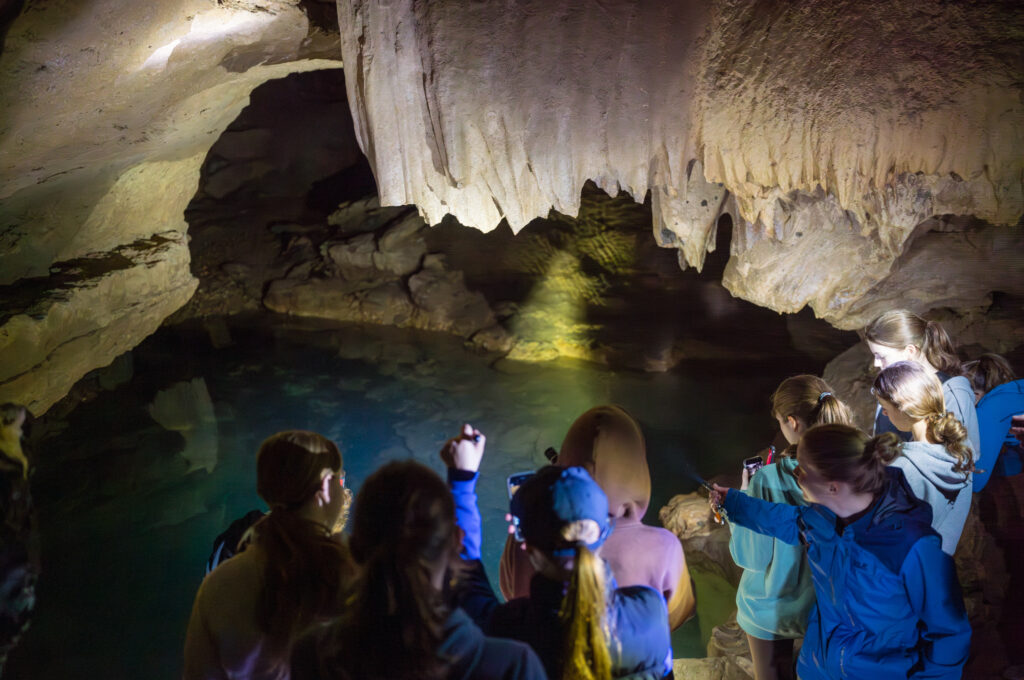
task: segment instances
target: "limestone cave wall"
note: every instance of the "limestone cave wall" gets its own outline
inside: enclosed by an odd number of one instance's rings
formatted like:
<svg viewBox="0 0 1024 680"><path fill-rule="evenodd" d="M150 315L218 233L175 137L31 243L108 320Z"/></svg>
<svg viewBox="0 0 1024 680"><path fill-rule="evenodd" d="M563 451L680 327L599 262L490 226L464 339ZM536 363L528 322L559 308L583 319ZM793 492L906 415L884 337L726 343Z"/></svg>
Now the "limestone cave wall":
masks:
<svg viewBox="0 0 1024 680"><path fill-rule="evenodd" d="M515 231L552 209L576 215L583 183L590 178L612 195L623 189L639 200L652 193L655 238L664 246L679 248L681 264L699 267L715 244L716 219L726 211L736 223L724 283L732 293L783 313L807 306L838 327L855 328L895 301L922 311L953 302L961 307L984 306L991 290L1024 291L1021 259L999 260L1000 252L1022 246L1024 143L1020 36L1024 19L1015 3L738 2L548 2L486 3L338 0L350 100L360 141L375 171L383 205L416 204L428 222L437 223L447 214L485 231L506 219ZM896 286L906 255L932 261L969 241L973 259L995 258L1001 282L984 281L970 291ZM942 216L973 216L975 225L956 229ZM997 237L984 226L1015 227Z"/></svg>
<svg viewBox="0 0 1024 680"><path fill-rule="evenodd" d="M275 272L289 262L236 263L226 254L212 274L191 265L197 247L219 247L237 240L210 204L258 179L294 193L296 176L273 164L278 156L248 157L275 144L271 127L228 129L259 85L300 71L344 68L349 112L338 114L339 130L350 125L374 173L382 206L416 205L429 225L448 218L487 232L505 221L516 233L537 217L579 214L587 180L615 197L621 191L651 206L653 243L677 250L680 266L702 268L708 253L728 242L730 254L721 279L731 294L784 313L809 308L838 328L855 328L886 307L945 308L958 318L1011 317L1024 293L1024 142L1023 16L1014 1L862 4L854 1L752 2L518 2L513 4L358 0L177 0L157 3L5 1L0 8L0 289L0 396L43 412L79 378L142 340L192 297L201 275L210 293L191 311L233 306L229 284L253 268ZM334 171L350 163L355 147L338 147ZM307 105L279 90L281 112ZM266 304L255 289L240 295L250 307ZM304 224L283 228L303 247ZM187 220L203 211L203 234ZM1021 324L999 322L1018 340ZM727 241L716 233L722 223L733 225ZM978 344L992 348L991 337L978 331Z"/></svg>
<svg viewBox="0 0 1024 680"><path fill-rule="evenodd" d="M106 364L153 332L168 315L186 303L198 284L189 269L190 256L184 210L195 193L202 164L210 147L247 102L250 93L259 83L294 72L339 66L337 33L321 29L315 1L177 0L143 3L95 0L88 2L27 2L8 27L0 62L0 282L0 401L14 400L42 413L88 371Z"/></svg>

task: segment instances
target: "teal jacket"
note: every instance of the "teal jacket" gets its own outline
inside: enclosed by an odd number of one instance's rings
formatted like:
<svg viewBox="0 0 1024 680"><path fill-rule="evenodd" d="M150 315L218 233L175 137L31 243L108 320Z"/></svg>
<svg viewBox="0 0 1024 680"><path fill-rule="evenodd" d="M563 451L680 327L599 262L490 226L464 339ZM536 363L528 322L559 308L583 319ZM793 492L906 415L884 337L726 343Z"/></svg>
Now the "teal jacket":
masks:
<svg viewBox="0 0 1024 680"><path fill-rule="evenodd" d="M744 569L736 596L738 623L745 632L756 638L767 640L804 637L809 613L815 604L815 593L805 550L802 545L791 545L770 536L754 532L737 524L731 524L730 551L735 562ZM807 505L792 473L796 465L795 459L783 458L777 463L765 466L754 475L746 492L750 497L795 506Z"/></svg>

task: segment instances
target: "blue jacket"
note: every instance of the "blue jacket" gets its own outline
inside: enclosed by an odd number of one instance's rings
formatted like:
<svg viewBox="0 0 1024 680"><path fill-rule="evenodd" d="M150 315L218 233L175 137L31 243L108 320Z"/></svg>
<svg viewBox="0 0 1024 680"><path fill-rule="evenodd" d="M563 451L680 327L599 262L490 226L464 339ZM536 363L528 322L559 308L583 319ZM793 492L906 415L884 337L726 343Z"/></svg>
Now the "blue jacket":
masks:
<svg viewBox="0 0 1024 680"><path fill-rule="evenodd" d="M1000 385L985 394L977 404L977 413L981 437L980 454L977 463L978 470L974 476L973 492L980 492L985 486L993 473L1000 476L1010 476L1022 472L1022 465L1020 444L1013 435L1009 434L1012 416L1024 413L1024 380L1018 380Z"/></svg>
<svg viewBox="0 0 1024 680"><path fill-rule="evenodd" d="M744 569L737 592L737 621L742 629L753 637L766 640L801 637L805 634L808 616L815 603L814 589L804 547L787 544L775 538L761 534L732 522L729 548L735 563ZM797 461L792 458L783 458L777 463L768 465L760 469L751 480L746 494L754 498L798 506L806 505L803 494L792 473Z"/></svg>
<svg viewBox="0 0 1024 680"><path fill-rule="evenodd" d="M797 507L758 500L731 489L723 503L730 521L795 545L802 543L806 548L818 601L811 614L797 669L802 680L837 678L884 680L908 678L960 678L968 653L971 632L951 557L942 552L939 537L930 526L930 506L915 498L900 470L889 466L883 491L865 513L845 528L834 513L819 504Z"/></svg>
<svg viewBox="0 0 1024 680"><path fill-rule="evenodd" d="M449 469L449 482L455 499L457 523L464 532L462 558L468 562L452 592L457 604L465 610L488 635L525 641L536 651L549 675L556 678L562 656L563 625L558 617L566 585L537 574L531 579L531 595L500 604L488 580L480 557L481 523L475 490L477 476ZM615 587L610 573L608 579L612 589L608 610L608 622L613 641L610 647L613 677L634 680L657 680L672 672L672 655L667 606L663 596L648 586Z"/></svg>

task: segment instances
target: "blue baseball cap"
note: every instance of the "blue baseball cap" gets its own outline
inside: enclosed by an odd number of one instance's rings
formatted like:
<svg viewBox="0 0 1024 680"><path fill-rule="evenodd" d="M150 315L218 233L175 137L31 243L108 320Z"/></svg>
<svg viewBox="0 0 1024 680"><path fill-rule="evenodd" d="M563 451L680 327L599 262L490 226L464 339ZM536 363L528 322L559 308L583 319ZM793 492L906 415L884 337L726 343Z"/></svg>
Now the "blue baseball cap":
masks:
<svg viewBox="0 0 1024 680"><path fill-rule="evenodd" d="M519 519L519 527L527 543L557 556L571 555L578 544L597 551L611 532L612 526L609 520L607 495L583 467L570 467L546 466L524 482L511 501L511 513Z"/></svg>

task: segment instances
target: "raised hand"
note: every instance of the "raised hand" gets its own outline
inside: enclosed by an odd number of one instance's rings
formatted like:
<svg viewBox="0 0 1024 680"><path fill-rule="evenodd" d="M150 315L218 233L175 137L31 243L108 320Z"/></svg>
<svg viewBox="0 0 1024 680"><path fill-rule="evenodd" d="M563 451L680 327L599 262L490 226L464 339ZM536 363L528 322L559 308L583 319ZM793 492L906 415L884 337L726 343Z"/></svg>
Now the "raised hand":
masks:
<svg viewBox="0 0 1024 680"><path fill-rule="evenodd" d="M440 452L440 457L447 467L472 472L478 472L485 448L486 438L480 431L474 428L469 424L464 424L459 435L446 441Z"/></svg>

